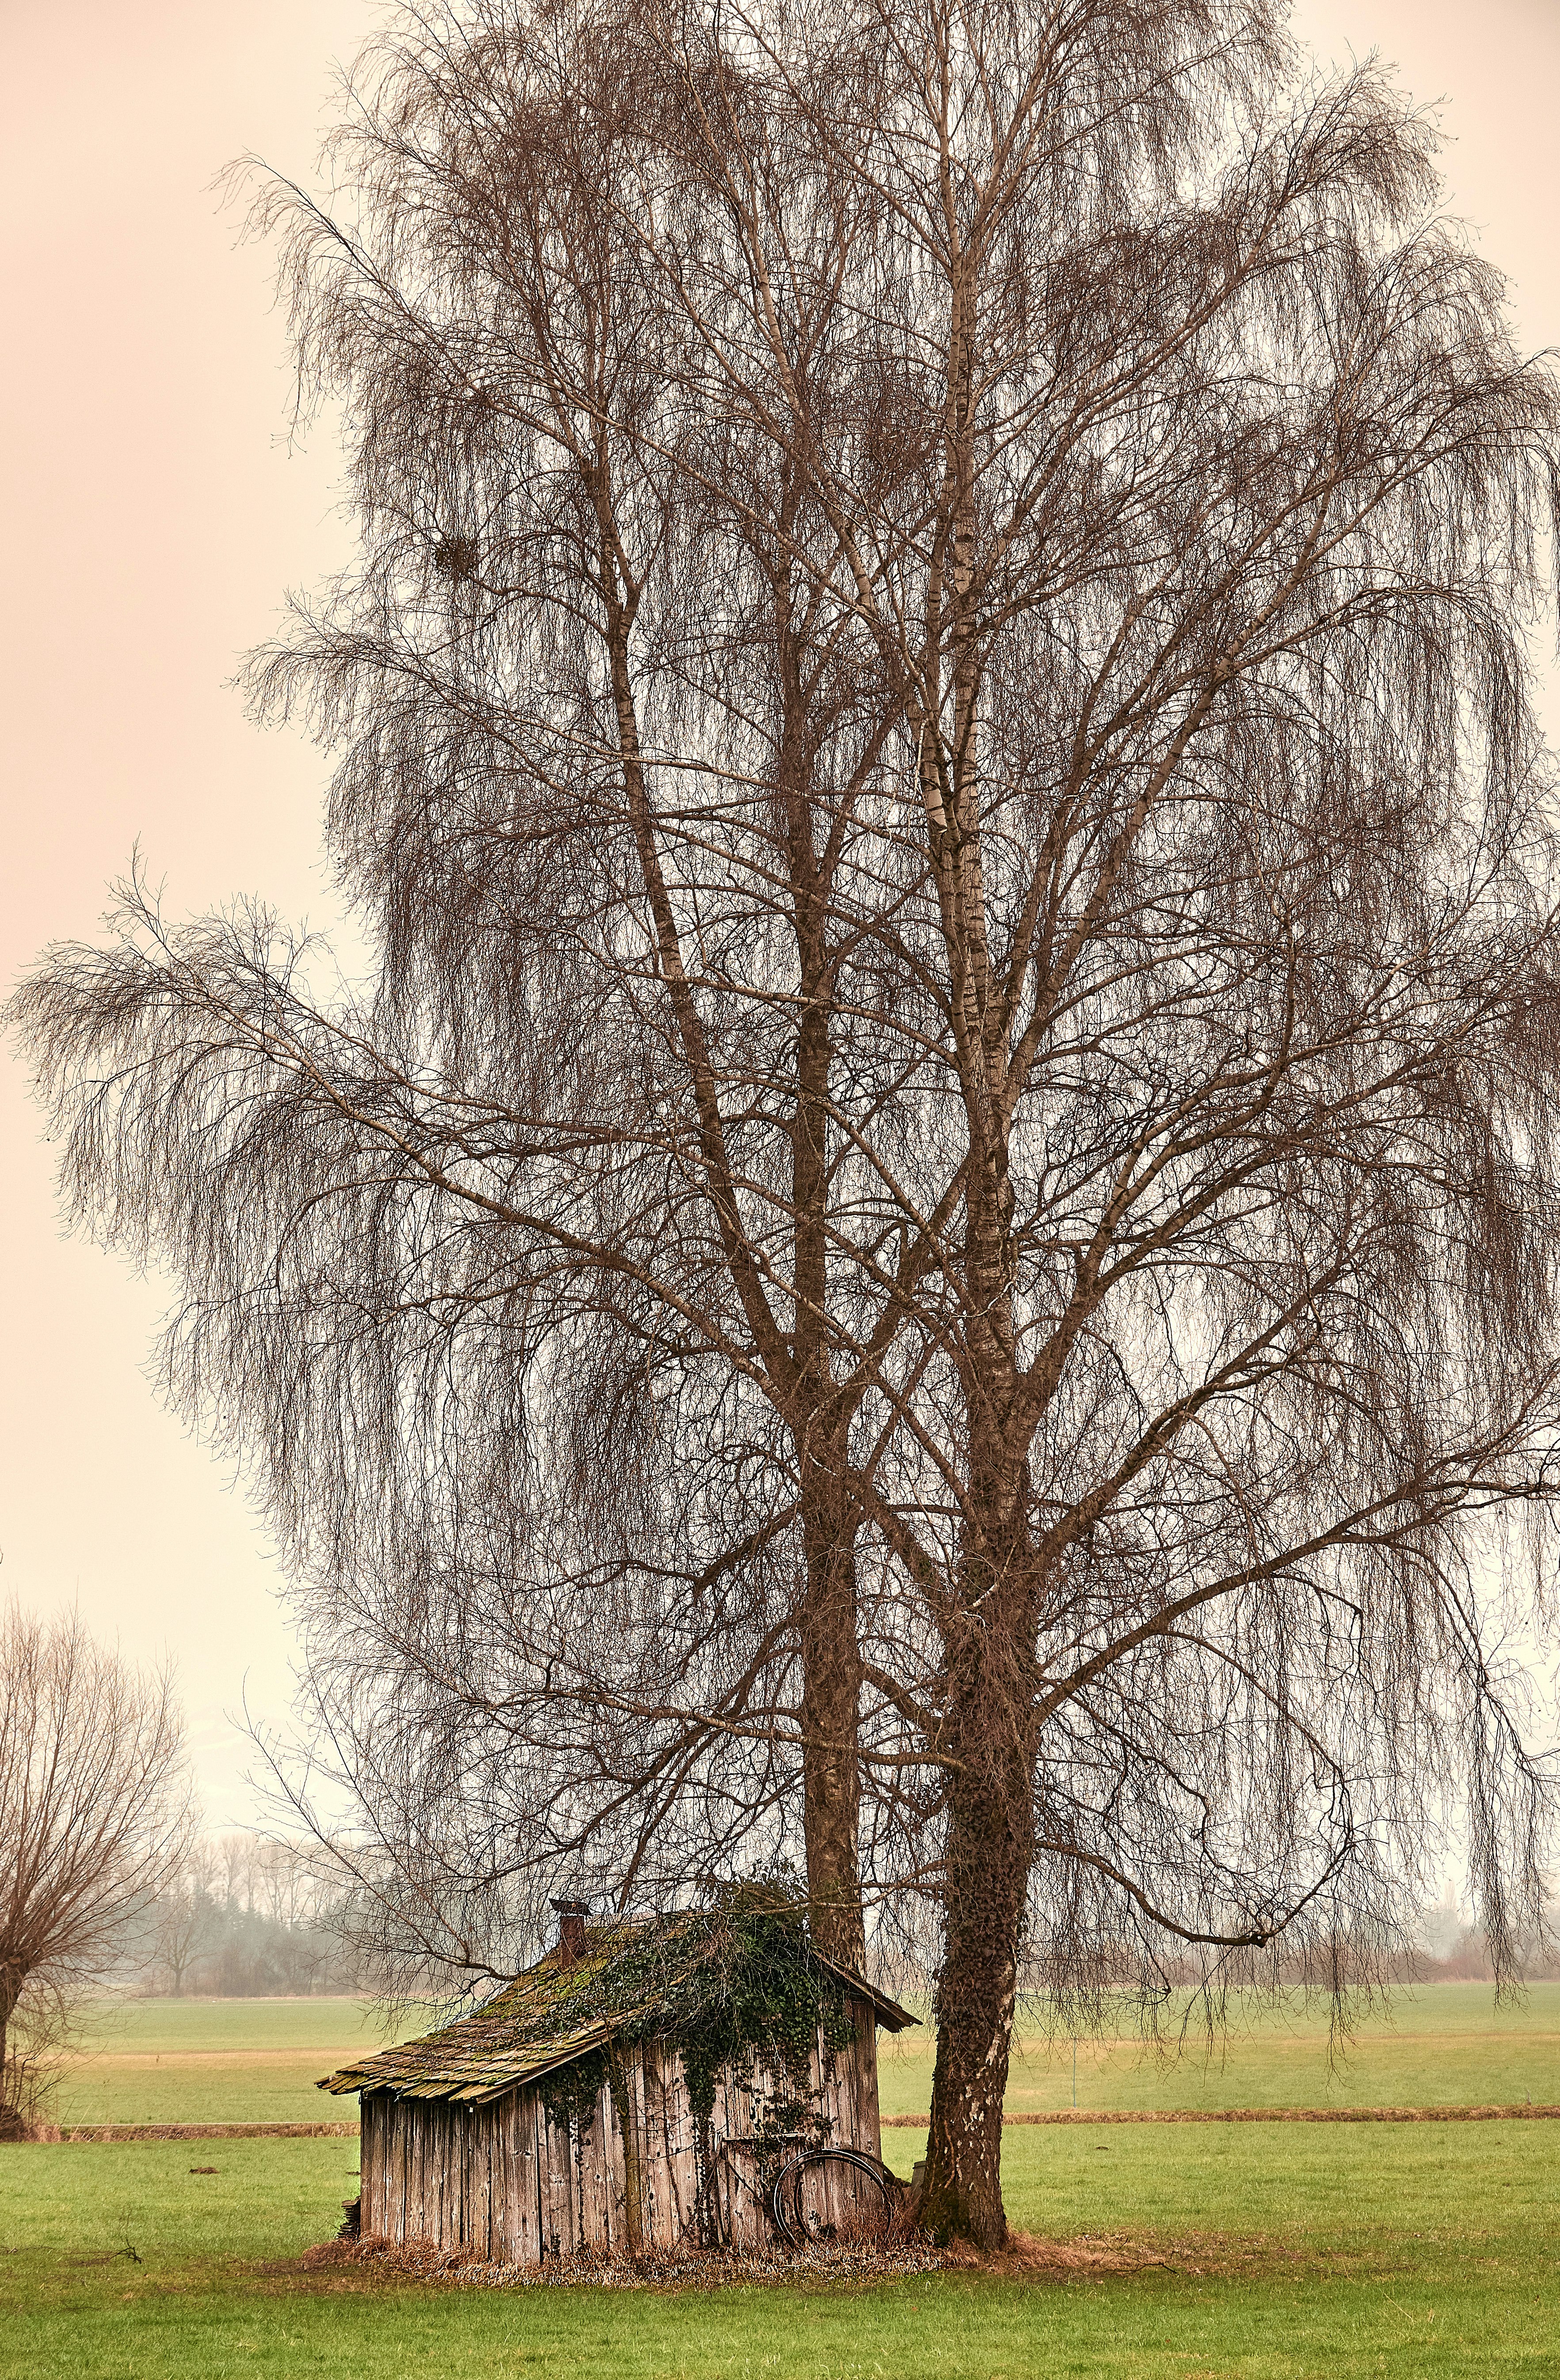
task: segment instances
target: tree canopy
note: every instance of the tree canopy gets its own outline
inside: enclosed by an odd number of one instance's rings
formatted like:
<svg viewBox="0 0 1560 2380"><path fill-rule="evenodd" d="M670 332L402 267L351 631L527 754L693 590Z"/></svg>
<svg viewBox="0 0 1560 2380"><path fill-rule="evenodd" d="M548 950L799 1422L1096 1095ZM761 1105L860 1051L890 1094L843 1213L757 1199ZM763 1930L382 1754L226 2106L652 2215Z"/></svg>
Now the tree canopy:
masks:
<svg viewBox="0 0 1560 2380"><path fill-rule="evenodd" d="M935 1914L939 2039L926 2209L940 2227L1000 2237L1000 2107L1021 1961L1060 1995L1319 1949L1343 1984L1389 1941L1443 1798L1461 1806L1497 1964L1536 1900L1549 1776L1529 1753L1501 1613L1540 1597L1555 1431L1554 780L1533 715L1528 637L1551 592L1557 406L1552 372L1513 350L1498 277L1436 213L1430 134L1373 70L1310 78L1264 0L823 0L803 7L468 0L397 19L362 60L325 199L264 179L304 389L341 399L361 553L251 671L261 708L305 708L336 757L326 832L374 954L353 995L314 993L308 950L256 908L176 926L133 884L110 946L52 953L18 1003L62 1129L71 1210L187 1281L166 1347L169 1384L256 1472L299 1578L318 1741L358 1792L383 1944L490 1973L557 1881L633 1900L796 1845L825 1948Z"/></svg>

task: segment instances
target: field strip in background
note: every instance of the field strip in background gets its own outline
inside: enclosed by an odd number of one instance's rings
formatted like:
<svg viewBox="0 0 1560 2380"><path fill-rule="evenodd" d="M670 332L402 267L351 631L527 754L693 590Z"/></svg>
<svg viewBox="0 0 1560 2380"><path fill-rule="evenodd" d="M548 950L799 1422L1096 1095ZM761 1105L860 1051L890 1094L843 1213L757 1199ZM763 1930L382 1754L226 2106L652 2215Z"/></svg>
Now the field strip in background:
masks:
<svg viewBox="0 0 1560 2380"><path fill-rule="evenodd" d="M347 2060L363 2054L363 2043L302 2043L282 2046L238 2047L212 2050L189 2049L181 2046L169 2049L125 2051L93 2049L71 2053L62 2063L73 2070L104 2067L135 2069L241 2066L296 2065L318 2058Z"/></svg>
<svg viewBox="0 0 1560 2380"><path fill-rule="evenodd" d="M1420 2123L1560 2119L1560 2105L1518 2104L1501 2106L1319 2109L1273 2107L1228 2110L1052 2111L1005 2113L1005 2126L1081 2126L1161 2124L1298 2123ZM355 2121L307 2123L219 2123L76 2126L63 2129L53 2136L57 2142L78 2143L208 2139L357 2137L360 2128ZM927 2115L883 2116L882 2128L927 2129Z"/></svg>
<svg viewBox="0 0 1560 2380"><path fill-rule="evenodd" d="M70 2143L160 2142L207 2139L358 2137L360 2126L355 2121L327 2121L320 2122L258 2122L74 2126L58 2130L53 2136L55 2142ZM39 2144L51 2144L46 2138Z"/></svg>
<svg viewBox="0 0 1560 2380"><path fill-rule="evenodd" d="M1519 2104L1501 2106L1311 2109L1272 2107L1247 2109L1004 2112L1004 2126L1074 2126L1124 2124L1315 2123L1410 2123L1560 2119L1560 2105ZM884 2115L882 2127L927 2129L928 2115Z"/></svg>

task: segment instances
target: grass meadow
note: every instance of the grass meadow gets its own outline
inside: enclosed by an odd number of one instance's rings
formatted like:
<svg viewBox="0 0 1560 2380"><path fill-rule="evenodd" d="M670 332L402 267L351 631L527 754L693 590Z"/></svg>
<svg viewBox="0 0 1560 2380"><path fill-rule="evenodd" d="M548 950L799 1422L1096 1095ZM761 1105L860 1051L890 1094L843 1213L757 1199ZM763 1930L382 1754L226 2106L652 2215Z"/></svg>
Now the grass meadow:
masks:
<svg viewBox="0 0 1560 2380"><path fill-rule="evenodd" d="M390 2279L364 2268L299 2268L301 2252L330 2234L357 2183L350 2137L0 2147L0 2379L154 2380L235 2374L498 2375L796 2375L796 2380L1018 2380L1031 2374L1146 2380L1560 2374L1560 2124L1495 2121L1467 2124L1010 2127L1005 2141L1006 2200L1016 2228L1056 2247L1014 2272L922 2275L876 2286L661 2291L543 2288L501 2291ZM1430 1985L1364 2025L1341 2055L1314 2013L1239 2022L1220 2055L1152 2058L1132 2041L1079 2045L1077 2089L1082 2108L1560 2102L1560 1985L1543 1985L1517 2010L1495 2011L1485 1985ZM334 2059L378 2035L357 2002L140 2003L102 2019L70 2073L59 2111L65 2122L295 2121L349 2113L311 2088ZM1071 2105L1072 2045L1029 2043L1015 2068L1009 2106L1018 2110ZM923 2112L930 2086L930 2040L884 2045L883 2095L887 2112ZM909 2125L885 2132L885 2154L908 2173L923 2136Z"/></svg>

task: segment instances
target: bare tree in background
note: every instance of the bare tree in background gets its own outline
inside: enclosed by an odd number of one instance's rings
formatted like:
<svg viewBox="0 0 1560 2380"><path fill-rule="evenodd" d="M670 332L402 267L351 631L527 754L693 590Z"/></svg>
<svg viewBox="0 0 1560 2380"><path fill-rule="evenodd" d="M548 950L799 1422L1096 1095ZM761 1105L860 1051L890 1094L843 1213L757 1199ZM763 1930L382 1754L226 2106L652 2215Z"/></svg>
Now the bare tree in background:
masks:
<svg viewBox="0 0 1560 2380"><path fill-rule="evenodd" d="M940 2229L1001 2238L1000 2113L1021 1962L1085 1999L1107 1957L1154 1992L1173 1954L1253 1974L1285 1945L1349 1967L1389 1938L1437 1792L1464 1795L1496 1967L1536 1901L1545 1793L1495 1642L1498 1560L1530 1609L1535 1550L1502 1516L1542 1522L1554 1486L1553 783L1530 710L1524 634L1548 588L1555 395L1508 347L1496 279L1435 224L1424 134L1372 77L1300 87L1269 9L1146 0L770 11L469 6L405 25L371 61L341 164L358 212L343 223L283 192L303 370L347 399L364 560L258 676L342 745L331 833L383 963L360 1007L310 996L303 954L254 915L173 931L137 896L117 950L56 953L20 1003L65 1128L75 1210L187 1274L169 1377L228 1444L259 1449L310 1600L321 1744L392 1828L406 1927L479 1973L483 1906L506 1880L593 1857L631 1882L686 1876L783 1827L797 1795L815 1897L855 1916L859 1806L874 1888L934 1895L945 1933L926 2213Z"/></svg>
<svg viewBox="0 0 1560 2380"><path fill-rule="evenodd" d="M76 1618L33 1622L13 1604L0 1610L0 2125L20 2126L20 2081L11 2032L33 2004L55 2006L98 1983L113 1963L128 1926L148 1908L188 1854L189 1803L182 1723L168 1678L146 1679L92 1644Z"/></svg>
<svg viewBox="0 0 1560 2380"><path fill-rule="evenodd" d="M161 1972L165 1973L173 1997L183 1997L186 1978L207 1946L213 1905L203 1885L186 1873L174 1879L158 1897L152 1916L148 1945Z"/></svg>

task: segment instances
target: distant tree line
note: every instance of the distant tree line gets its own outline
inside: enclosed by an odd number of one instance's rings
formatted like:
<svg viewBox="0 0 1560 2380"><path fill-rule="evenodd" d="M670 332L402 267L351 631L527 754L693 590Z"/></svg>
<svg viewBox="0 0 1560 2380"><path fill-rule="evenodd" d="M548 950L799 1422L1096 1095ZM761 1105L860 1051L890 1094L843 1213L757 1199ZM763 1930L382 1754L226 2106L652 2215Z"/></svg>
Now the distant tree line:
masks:
<svg viewBox="0 0 1560 2380"><path fill-rule="evenodd" d="M183 1865L126 1936L123 1976L128 1989L144 1994L233 1998L305 1995L354 1990L358 1983L354 1961L342 1938L340 1894L321 1878L319 1848L237 1831L197 1840Z"/></svg>

